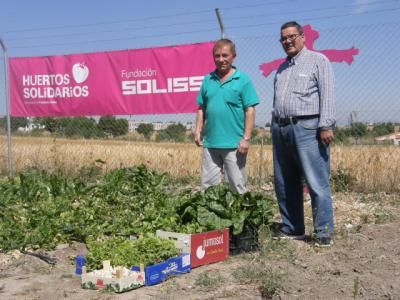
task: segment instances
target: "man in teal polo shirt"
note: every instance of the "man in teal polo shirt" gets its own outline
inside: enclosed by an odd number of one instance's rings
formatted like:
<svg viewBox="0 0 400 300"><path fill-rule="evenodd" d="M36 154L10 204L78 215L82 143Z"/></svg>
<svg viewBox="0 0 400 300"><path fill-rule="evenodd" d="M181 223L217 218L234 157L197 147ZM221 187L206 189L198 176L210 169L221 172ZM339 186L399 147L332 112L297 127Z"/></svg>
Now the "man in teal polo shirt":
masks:
<svg viewBox="0 0 400 300"><path fill-rule="evenodd" d="M195 136L195 143L199 146L203 146L201 190L219 184L221 180L221 171L224 170L225 177L229 183L232 192L242 193L246 192L246 160L255 118L255 106L260 103L255 89L249 77L235 68L233 62L236 56L235 44L230 39L219 39L213 49L213 56L216 70L206 76L196 101L199 106L197 113ZM203 142L200 136L203 131Z"/></svg>

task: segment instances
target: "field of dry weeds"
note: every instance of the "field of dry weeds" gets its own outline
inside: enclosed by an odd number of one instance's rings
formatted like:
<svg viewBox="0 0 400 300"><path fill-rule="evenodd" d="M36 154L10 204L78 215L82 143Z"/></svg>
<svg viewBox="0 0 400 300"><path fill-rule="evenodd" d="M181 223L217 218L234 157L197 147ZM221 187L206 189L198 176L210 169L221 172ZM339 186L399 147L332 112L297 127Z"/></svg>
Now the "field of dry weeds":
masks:
<svg viewBox="0 0 400 300"><path fill-rule="evenodd" d="M49 171L59 168L72 173L99 160L104 161L103 170L107 171L124 166L143 164L160 172L168 172L172 177L190 178L194 183L200 175L200 163L201 149L192 144L139 142L134 141L98 140L78 140L53 138L13 137L12 142L13 171L17 173L31 167L42 168ZM390 146L364 146L360 145L352 146L332 145L332 174L337 176L338 180L351 180L353 191L372 192L384 191L386 192L400 192L400 147ZM270 145L252 145L248 159L248 172L250 181L262 183L270 181L272 174L272 150ZM7 162L6 139L3 135L0 139L0 145L4 145L0 151L0 174L7 175Z"/></svg>

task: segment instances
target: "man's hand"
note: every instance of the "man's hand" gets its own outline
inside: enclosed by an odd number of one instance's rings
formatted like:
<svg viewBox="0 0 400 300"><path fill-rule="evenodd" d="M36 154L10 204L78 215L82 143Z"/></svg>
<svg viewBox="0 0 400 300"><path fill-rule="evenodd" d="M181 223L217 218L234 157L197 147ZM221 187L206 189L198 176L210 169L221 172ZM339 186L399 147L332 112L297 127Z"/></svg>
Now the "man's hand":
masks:
<svg viewBox="0 0 400 300"><path fill-rule="evenodd" d="M194 133L194 140L196 145L200 147L203 146L202 137L201 138L201 133L203 129L204 123L204 111L202 107L200 106L199 106L197 111L196 118L196 125Z"/></svg>
<svg viewBox="0 0 400 300"><path fill-rule="evenodd" d="M195 132L194 139L196 145L200 147L204 145L203 144L201 137L201 133L199 132Z"/></svg>
<svg viewBox="0 0 400 300"><path fill-rule="evenodd" d="M243 138L243 140L242 138L239 144L238 151L238 152L242 154L246 154L248 152L250 143L249 140L247 140Z"/></svg>
<svg viewBox="0 0 400 300"><path fill-rule="evenodd" d="M332 129L327 129L329 130L320 130L320 139L321 143L325 146L327 146L332 142L334 138L334 134Z"/></svg>

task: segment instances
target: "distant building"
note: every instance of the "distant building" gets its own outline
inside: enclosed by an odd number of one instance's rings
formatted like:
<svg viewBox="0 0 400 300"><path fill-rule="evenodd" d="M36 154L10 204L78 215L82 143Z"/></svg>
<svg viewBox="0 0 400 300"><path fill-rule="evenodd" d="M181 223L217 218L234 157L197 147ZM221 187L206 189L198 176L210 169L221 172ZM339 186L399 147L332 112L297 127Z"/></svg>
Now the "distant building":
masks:
<svg viewBox="0 0 400 300"><path fill-rule="evenodd" d="M189 122L185 123L187 124L182 124L185 126L186 130L195 130L195 123Z"/></svg>
<svg viewBox="0 0 400 300"><path fill-rule="evenodd" d="M133 132L137 130L138 126L141 124L152 124L154 128L155 131L158 131L166 129L169 125L177 124L179 122L152 122L144 121L128 120L129 130L129 132ZM195 126L195 124L191 122L186 122L188 123L182 123L183 127L184 125L187 130L194 130Z"/></svg>
<svg viewBox="0 0 400 300"><path fill-rule="evenodd" d="M45 126L40 124L35 123L33 122L33 118L28 117L27 119L28 123L25 127L19 127L17 130L21 132L30 132L35 129L45 129Z"/></svg>
<svg viewBox="0 0 400 300"><path fill-rule="evenodd" d="M400 144L400 132L396 132L391 134L380 136L375 138L376 141L387 141L389 140L393 142L395 144L393 145L399 146Z"/></svg>
<svg viewBox="0 0 400 300"><path fill-rule="evenodd" d="M128 120L128 130L129 132L133 132L136 131L139 125L139 124L144 123L149 123L144 121Z"/></svg>

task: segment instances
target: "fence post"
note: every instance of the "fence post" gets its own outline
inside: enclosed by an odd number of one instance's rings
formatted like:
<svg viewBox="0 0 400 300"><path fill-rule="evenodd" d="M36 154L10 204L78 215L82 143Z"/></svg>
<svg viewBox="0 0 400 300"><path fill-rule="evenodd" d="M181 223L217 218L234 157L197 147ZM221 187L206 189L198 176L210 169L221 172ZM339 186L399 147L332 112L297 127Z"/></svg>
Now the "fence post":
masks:
<svg viewBox="0 0 400 300"><path fill-rule="evenodd" d="M8 154L8 165L7 163L8 171L8 176L11 177L13 176L12 163L11 139L11 124L10 107L9 86L9 80L8 75L9 77L8 66L8 61L7 50L5 45L2 39L0 37L0 44L3 50L4 54L4 63L5 77L4 75L5 81L5 90L7 121L7 132Z"/></svg>
<svg viewBox="0 0 400 300"><path fill-rule="evenodd" d="M216 8L215 10L217 17L221 32L221 38L225 38L224 26L223 23L219 10L219 8Z"/></svg>
<svg viewBox="0 0 400 300"><path fill-rule="evenodd" d="M262 135L261 140L259 156L259 187L263 186L262 185L263 167L263 150L264 142L264 138Z"/></svg>

